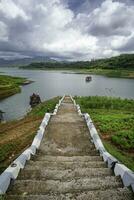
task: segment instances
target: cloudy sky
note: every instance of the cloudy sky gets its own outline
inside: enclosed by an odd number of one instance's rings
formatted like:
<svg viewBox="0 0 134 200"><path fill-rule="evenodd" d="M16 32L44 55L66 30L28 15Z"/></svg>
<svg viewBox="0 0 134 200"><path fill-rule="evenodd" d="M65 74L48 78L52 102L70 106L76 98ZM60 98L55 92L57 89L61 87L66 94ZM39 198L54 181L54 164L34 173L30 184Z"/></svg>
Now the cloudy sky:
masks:
<svg viewBox="0 0 134 200"><path fill-rule="evenodd" d="M54 58L72 60L88 60L92 58L108 57L128 52L129 53L134 53L134 0L0 0L0 58L6 58L8 59L37 56L48 56Z"/></svg>

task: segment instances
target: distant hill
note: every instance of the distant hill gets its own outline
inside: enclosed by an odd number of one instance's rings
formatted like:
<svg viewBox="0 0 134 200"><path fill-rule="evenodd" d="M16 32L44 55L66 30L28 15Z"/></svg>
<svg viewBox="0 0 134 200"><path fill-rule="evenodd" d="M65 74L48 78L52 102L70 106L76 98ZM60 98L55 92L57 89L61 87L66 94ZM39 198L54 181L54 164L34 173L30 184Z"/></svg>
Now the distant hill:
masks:
<svg viewBox="0 0 134 200"><path fill-rule="evenodd" d="M28 58L12 60L8 60L0 59L0 67L5 66L11 67L14 66L18 66L22 68L31 69L33 68L44 69L64 68L69 69L67 68L78 69L88 69L92 68L109 69L134 69L134 54L122 54L122 55L114 57L102 59L98 59L89 61L76 61L78 62L57 61L48 57L40 57L42 56L32 58Z"/></svg>
<svg viewBox="0 0 134 200"><path fill-rule="evenodd" d="M116 69L114 68L118 69L116 68L120 69L118 68L129 69L134 69L134 54L122 54L122 55L114 57L103 59L93 60L90 62L90 66L93 67L105 69Z"/></svg>
<svg viewBox="0 0 134 200"><path fill-rule="evenodd" d="M28 65L33 62L38 62L36 63L41 62L55 62L55 60L48 57L44 57L38 56L39 57L29 58L25 58L19 59L9 60L1 58L0 59L0 67L6 66L7 67L20 66L24 65Z"/></svg>
<svg viewBox="0 0 134 200"><path fill-rule="evenodd" d="M134 54L122 54L122 55L114 57L102 59L93 60L89 61L85 61L69 62L52 62L48 61L42 62L33 62L30 64L26 66L22 66L22 68L26 68L30 69L35 68L41 69L62 68L66 69L70 68L75 69L89 69L93 68L108 69L134 69Z"/></svg>
<svg viewBox="0 0 134 200"><path fill-rule="evenodd" d="M81 61L77 62L60 62L56 61L58 62L34 62L26 66L21 66L21 68L28 69L70 69L68 68L76 69L85 68L89 68L89 61L85 62Z"/></svg>

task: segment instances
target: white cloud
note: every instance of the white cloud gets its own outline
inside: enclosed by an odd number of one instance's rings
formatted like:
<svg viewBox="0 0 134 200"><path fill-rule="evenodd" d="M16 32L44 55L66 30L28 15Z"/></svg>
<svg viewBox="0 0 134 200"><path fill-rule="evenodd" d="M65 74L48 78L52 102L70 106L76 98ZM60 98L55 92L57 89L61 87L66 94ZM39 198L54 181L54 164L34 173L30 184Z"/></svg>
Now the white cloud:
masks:
<svg viewBox="0 0 134 200"><path fill-rule="evenodd" d="M127 43L125 42L127 42L129 37L121 36L114 36L111 42L111 47L117 49L121 48L122 46L123 45Z"/></svg>
<svg viewBox="0 0 134 200"><path fill-rule="evenodd" d="M0 41L7 41L8 40L8 36L7 27L1 20L0 23Z"/></svg>
<svg viewBox="0 0 134 200"><path fill-rule="evenodd" d="M94 35L100 36L119 35L127 35L131 33L133 25L134 25L134 14L133 9L134 11L134 6L128 6L124 3L116 2L111 1L113 0L107 0L102 3L101 7L96 9L91 13L89 21L90 21L89 27L89 31Z"/></svg>
<svg viewBox="0 0 134 200"><path fill-rule="evenodd" d="M23 10L23 9L18 6L11 0L1 0L0 3L0 12L4 14L4 16L10 19L11 18L16 18L18 16L23 17L21 18L27 19L27 16Z"/></svg>
<svg viewBox="0 0 134 200"><path fill-rule="evenodd" d="M103 57L116 55L123 51L125 52L134 51L134 45L132 46L134 42L134 5L119 1L106 0L101 3L97 4L96 8L92 10L90 8L92 2L89 4L83 3L80 8L77 8L77 13L70 9L68 5L69 0L38 0L38 2L35 0L21 1L23 0L0 0L0 51L12 51L28 55L28 53L36 55L40 53L49 56L57 56L62 58L75 59L89 59L93 57ZM84 5L88 5L85 14L83 11Z"/></svg>
<svg viewBox="0 0 134 200"><path fill-rule="evenodd" d="M58 39L57 40L51 43L44 43L44 47L46 51L47 49L51 52L55 52L57 51L58 53L63 52L67 52L76 53L74 52L81 53L90 53L90 51L92 51L96 49L96 45L97 39L95 37L86 35L81 35L81 33L72 29L68 29L68 30L63 33L64 32L59 32L56 39Z"/></svg>

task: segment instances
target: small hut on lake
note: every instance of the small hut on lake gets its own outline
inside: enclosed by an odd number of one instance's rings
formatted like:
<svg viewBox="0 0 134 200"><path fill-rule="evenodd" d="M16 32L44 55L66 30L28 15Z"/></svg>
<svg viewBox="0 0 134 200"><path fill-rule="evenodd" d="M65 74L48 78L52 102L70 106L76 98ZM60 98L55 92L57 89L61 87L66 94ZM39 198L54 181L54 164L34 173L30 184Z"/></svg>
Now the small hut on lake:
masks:
<svg viewBox="0 0 134 200"><path fill-rule="evenodd" d="M85 80L87 81L85 82L88 82L92 81L92 77L91 76L87 76Z"/></svg>
<svg viewBox="0 0 134 200"><path fill-rule="evenodd" d="M41 100L39 95L34 93L30 96L30 103L28 104L30 104L32 108L36 106L40 103L41 103Z"/></svg>

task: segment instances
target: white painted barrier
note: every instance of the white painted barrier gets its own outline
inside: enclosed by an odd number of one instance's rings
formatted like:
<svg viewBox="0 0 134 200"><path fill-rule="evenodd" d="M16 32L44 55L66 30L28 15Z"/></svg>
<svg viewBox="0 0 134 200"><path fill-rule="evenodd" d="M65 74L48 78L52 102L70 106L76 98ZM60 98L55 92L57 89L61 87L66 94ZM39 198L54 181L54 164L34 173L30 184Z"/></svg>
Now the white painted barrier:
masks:
<svg viewBox="0 0 134 200"><path fill-rule="evenodd" d="M65 97L65 95L60 99L58 104L56 104L54 111L51 115L56 115L59 108L62 102Z"/></svg>
<svg viewBox="0 0 134 200"><path fill-rule="evenodd" d="M65 96L65 94L60 101L59 99L59 103L55 106L55 108L54 112L50 114L51 113L46 113L42 121L38 131L37 132L36 136L35 136L31 145L28 149L27 149L15 160L11 164L0 176L0 194L5 194L10 184L11 180L12 180L16 179L20 171L20 170L24 168L27 161L28 160L30 160L31 156L31 155L35 155L37 149L39 149L40 145L41 142L44 135L45 129L49 121L51 116L57 114L58 109L62 102Z"/></svg>
<svg viewBox="0 0 134 200"><path fill-rule="evenodd" d="M121 176L122 180L124 185L127 186L127 187L131 185L134 192L134 172L133 172L124 165L122 164L117 163L115 166L114 171L115 175L117 176Z"/></svg>
<svg viewBox="0 0 134 200"><path fill-rule="evenodd" d="M86 113L82 114L81 111L80 107L75 101L72 97L73 96L70 96L77 110L79 115L83 116L87 124L89 131L90 134L94 144L96 148L100 153L100 156L102 156L104 161L105 162L107 163L109 168L113 169L114 172L116 176L120 176L122 179L124 186L129 187L130 185L134 193L134 172L133 172L124 165L120 163L117 159L107 152L103 145L103 144L95 127L91 119L91 118L88 113Z"/></svg>
<svg viewBox="0 0 134 200"><path fill-rule="evenodd" d="M10 184L11 178L11 177L10 173L4 172L0 177L0 194L5 194L5 193L7 190Z"/></svg>

